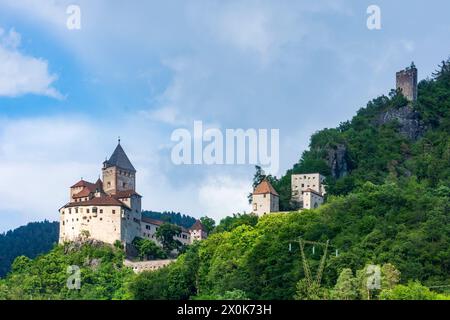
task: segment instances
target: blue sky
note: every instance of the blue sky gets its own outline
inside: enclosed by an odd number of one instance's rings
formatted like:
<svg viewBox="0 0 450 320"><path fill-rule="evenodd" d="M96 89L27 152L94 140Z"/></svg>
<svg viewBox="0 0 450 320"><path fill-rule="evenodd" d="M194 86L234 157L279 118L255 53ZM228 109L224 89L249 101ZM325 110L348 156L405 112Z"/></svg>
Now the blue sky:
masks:
<svg viewBox="0 0 450 320"><path fill-rule="evenodd" d="M151 210L173 210L197 216L208 215L218 219L234 212L250 210L245 197L251 188L253 166L174 166L170 160L171 134L176 128L192 128L194 119L221 128L280 128L280 175L294 164L308 145L310 135L318 129L335 126L348 119L371 99L386 93L395 86L395 72L415 61L421 79L429 76L439 62L450 55L450 23L447 16L450 6L449 1L342 1L338 0L282 1L228 1L210 0L188 1L64 1L0 0L0 175L0 232L36 220L58 218L57 209L67 201L68 187L80 178L95 180L100 172L101 163L113 150L120 135L125 149L138 171L137 189L143 196L143 208ZM81 7L81 30L68 30L66 8L71 3ZM381 10L381 31L366 28L367 6L377 4Z"/></svg>

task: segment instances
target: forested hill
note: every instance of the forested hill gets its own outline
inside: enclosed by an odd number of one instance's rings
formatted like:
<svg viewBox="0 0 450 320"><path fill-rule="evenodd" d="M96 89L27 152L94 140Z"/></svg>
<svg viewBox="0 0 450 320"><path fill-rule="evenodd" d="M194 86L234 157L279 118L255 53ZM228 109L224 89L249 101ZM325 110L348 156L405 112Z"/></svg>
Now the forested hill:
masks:
<svg viewBox="0 0 450 320"><path fill-rule="evenodd" d="M16 257L22 255L31 258L33 258L40 254L47 252L52 248L54 244L58 242L59 226L59 222L42 221L44 222L33 222L2 234L0 234L0 277L3 277L10 269L11 264Z"/></svg>
<svg viewBox="0 0 450 320"><path fill-rule="evenodd" d="M145 217L149 218L163 221L167 222L181 226L185 228L189 228L195 223L196 219L188 215L182 214L178 212L177 213L173 212L168 212L142 211L142 216Z"/></svg>
<svg viewBox="0 0 450 320"><path fill-rule="evenodd" d="M9 275L0 281L0 299L56 298L117 299L331 299L450 299L450 61L445 61L432 77L419 83L418 102L410 104L396 91L373 100L350 121L340 124L337 128L321 130L311 137L310 150L304 152L299 162L280 179L269 177L280 195L282 209L289 210L290 178L291 173L320 172L327 176L328 192L326 203L317 209L264 215L261 219L254 215L239 214L223 219L206 239L188 246L175 262L159 270L135 275L122 264L123 253L112 247L98 248L87 246L66 254L66 248L60 246L32 261L23 257L17 258ZM66 287L66 269L71 264L82 265L82 289L76 292L69 292ZM372 267L380 266L380 286L372 289L367 288L368 265ZM321 282L312 281L308 275L314 276L324 260ZM302 255L299 239L308 241ZM323 260L326 241L330 244L327 257ZM305 265L310 265L310 272L305 272Z"/></svg>
<svg viewBox="0 0 450 320"><path fill-rule="evenodd" d="M291 173L320 172L327 177L328 190L327 203L318 209L267 215L258 219L254 216L238 215L224 219L209 238L192 247L173 264L156 272L141 274L132 286L135 297L144 299L233 298L270 299L447 299L450 296L439 296L439 292L449 294L450 283L450 60L442 63L431 77L420 82L418 88L418 101L409 104L397 90L372 100L349 121L340 124L337 128L320 130L311 137L310 149L303 153L298 163L281 178L268 177L281 197L281 209L289 211ZM307 285L298 243L298 238L323 244L329 239L333 252L326 261L321 285L317 288ZM366 286L367 267L370 263L381 266L381 288L368 293ZM314 252L310 246L306 248L306 260L315 275L324 251L317 244Z"/></svg>
<svg viewBox="0 0 450 320"><path fill-rule="evenodd" d="M345 195L368 181L377 184L385 183L386 179L398 181L413 176L434 188L440 185L450 186L450 59L441 64L431 78L421 81L418 86L418 100L410 105L403 96L393 89L388 96L381 96L369 102L366 107L359 110L352 120L342 123L337 127L316 132L310 139L310 149L303 153L299 162L280 179L271 178L274 186L280 195L281 201L280 205L282 210L290 210L289 200L291 193L291 174L319 172L327 177L328 191L329 195Z"/></svg>

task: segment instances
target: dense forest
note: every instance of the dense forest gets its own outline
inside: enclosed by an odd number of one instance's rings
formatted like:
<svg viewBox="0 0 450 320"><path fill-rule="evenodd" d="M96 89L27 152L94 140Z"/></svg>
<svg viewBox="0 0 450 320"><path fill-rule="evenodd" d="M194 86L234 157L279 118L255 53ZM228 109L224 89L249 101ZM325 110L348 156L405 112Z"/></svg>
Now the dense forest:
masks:
<svg viewBox="0 0 450 320"><path fill-rule="evenodd" d="M195 223L196 219L188 215L182 214L178 212L177 213L173 212L164 212L146 211L142 211L142 216L145 217L149 218L163 221L181 226L185 228L189 228Z"/></svg>
<svg viewBox="0 0 450 320"><path fill-rule="evenodd" d="M47 252L58 242L59 226L59 222L42 221L44 222L34 222L2 234L0 234L0 277L5 276L15 258L22 255L30 258L34 258L38 255Z"/></svg>
<svg viewBox="0 0 450 320"><path fill-rule="evenodd" d="M303 153L298 163L281 178L269 177L281 198L281 206L284 211L290 211L290 174L295 173L322 172L327 178L328 189L326 204L316 209L273 214L259 218L253 215L239 214L225 218L214 228L207 239L187 247L174 263L156 271L134 275L121 264L121 251L116 248L87 244L76 250L69 245L55 247L51 252L32 261L23 257L16 258L11 273L0 282L0 298L43 299L49 298L188 299L450 299L450 60L442 63L431 77L419 83L418 101L409 104L400 92L394 90L387 96L378 97L359 110L352 120L341 124L336 128L320 130L311 137L310 148ZM81 289L71 293L66 287L66 267L72 264L81 265ZM368 273L374 267L380 267L381 285L369 290L367 286ZM258 171L254 180L260 179L263 173Z"/></svg>

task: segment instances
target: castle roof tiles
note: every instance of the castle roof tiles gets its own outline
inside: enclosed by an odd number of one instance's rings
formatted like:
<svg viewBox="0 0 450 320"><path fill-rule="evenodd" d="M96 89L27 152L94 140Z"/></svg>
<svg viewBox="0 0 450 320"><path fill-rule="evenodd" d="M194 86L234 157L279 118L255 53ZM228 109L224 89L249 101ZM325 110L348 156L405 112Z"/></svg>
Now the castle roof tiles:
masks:
<svg viewBox="0 0 450 320"><path fill-rule="evenodd" d="M63 207L67 207L65 208L72 207L93 206L120 206L129 209L129 207L125 204L117 199L111 196L102 196L100 197L95 197L89 200L85 201L74 202L70 202Z"/></svg>
<svg viewBox="0 0 450 320"><path fill-rule="evenodd" d="M203 225L200 220L197 219L193 226L192 226L188 229L193 230L198 230L205 231L205 229Z"/></svg>
<svg viewBox="0 0 450 320"><path fill-rule="evenodd" d="M259 184L258 184L253 193L253 195L262 194L272 194L276 196L279 196L275 189L273 187L267 179L265 179Z"/></svg>
<svg viewBox="0 0 450 320"><path fill-rule="evenodd" d="M114 197L119 199L122 198L128 198L134 195L141 197L143 197L135 191L130 189L131 190L125 190L116 192L116 195L115 193Z"/></svg>
<svg viewBox="0 0 450 320"><path fill-rule="evenodd" d="M136 171L123 149L119 143L110 158L104 162L105 169L106 168L114 166L127 170L134 172L136 172Z"/></svg>

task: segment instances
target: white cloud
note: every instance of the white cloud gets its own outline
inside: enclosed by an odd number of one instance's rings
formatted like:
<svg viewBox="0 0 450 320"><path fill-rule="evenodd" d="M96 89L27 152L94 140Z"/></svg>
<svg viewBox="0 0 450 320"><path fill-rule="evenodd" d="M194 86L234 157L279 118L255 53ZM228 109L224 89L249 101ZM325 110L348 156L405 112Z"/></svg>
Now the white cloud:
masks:
<svg viewBox="0 0 450 320"><path fill-rule="evenodd" d="M137 191L143 195L143 210L177 211L197 217L208 215L218 220L235 212L242 212L249 209L246 197L251 187L250 181L239 178L239 174L223 175L210 174L215 169L207 165L201 168L201 174L195 176L190 175L193 166L173 167L166 149L161 147L170 137L153 132L146 119L133 116L123 119L120 130L114 126L114 121L101 123L74 115L68 116L16 119L0 119L0 198L0 232L13 225L44 219L58 220L58 209L68 201L68 188L82 177L93 182L101 172L101 166L104 159L111 154L115 147L115 137L120 134L124 148L137 170Z"/></svg>
<svg viewBox="0 0 450 320"><path fill-rule="evenodd" d="M209 176L200 186L198 193L198 200L200 207L204 208L204 212L210 217L214 219L218 222L224 217L233 213L238 213L249 212L251 208L248 203L247 196L251 190L251 186L248 181L231 176L221 175Z"/></svg>
<svg viewBox="0 0 450 320"><path fill-rule="evenodd" d="M154 110L145 110L141 111L142 115L147 118L151 120L171 125L180 125L185 123L182 119L181 115L180 115L178 110L174 107L167 106Z"/></svg>
<svg viewBox="0 0 450 320"><path fill-rule="evenodd" d="M42 59L22 54L18 49L21 39L20 35L12 29L7 32L0 28L0 96L14 97L29 94L43 95L59 99L64 98L52 85L57 79L57 75L49 73L48 66L48 62Z"/></svg>

